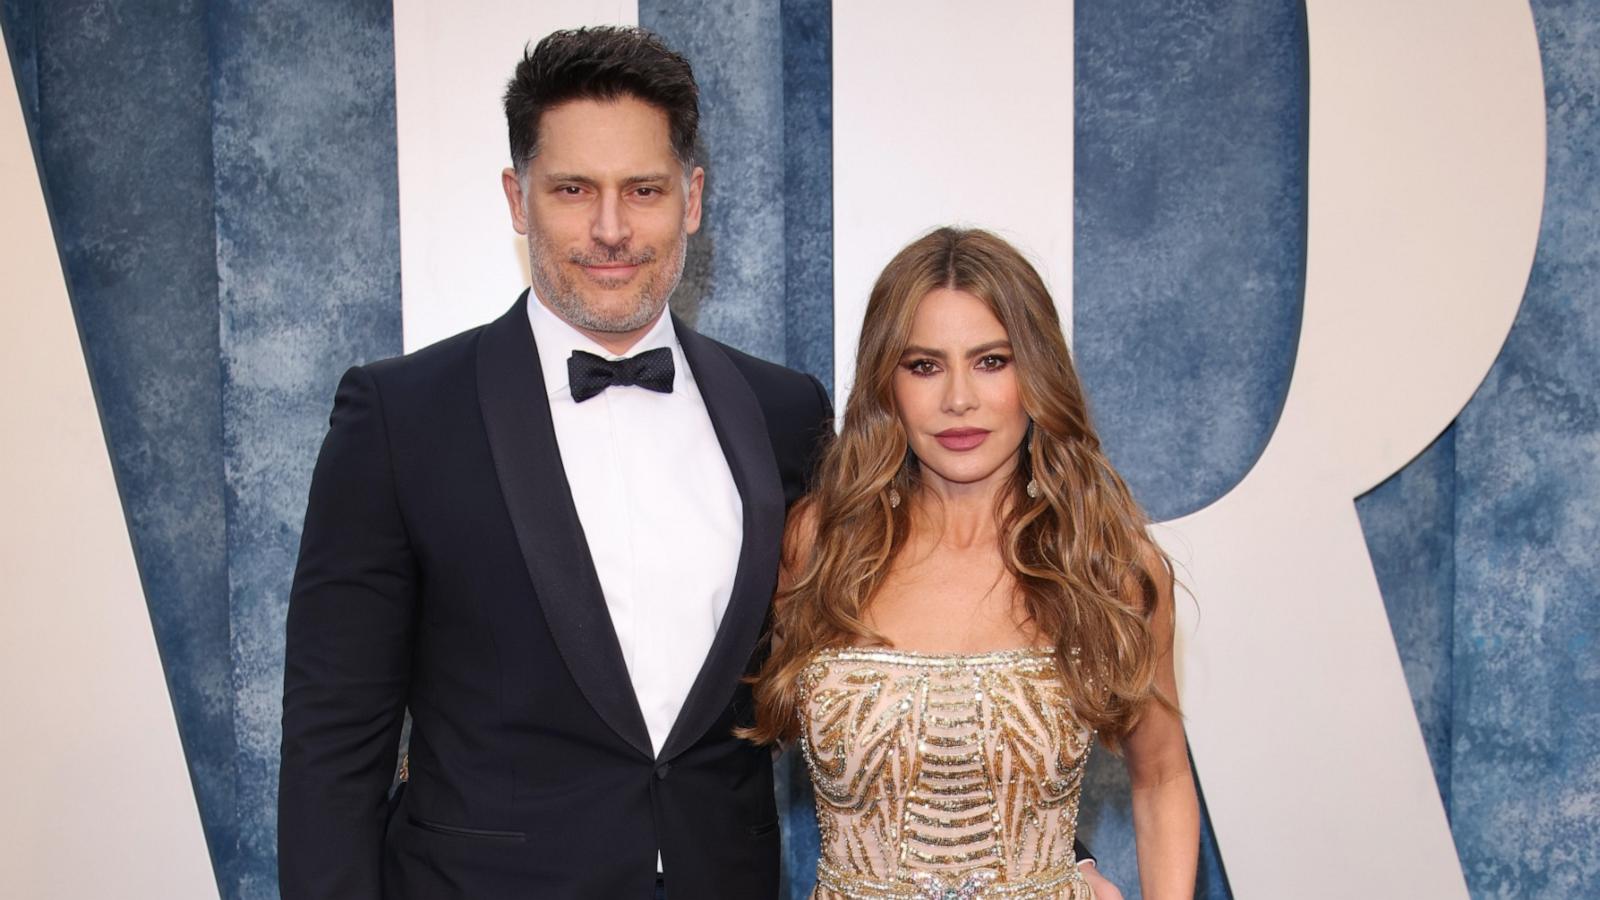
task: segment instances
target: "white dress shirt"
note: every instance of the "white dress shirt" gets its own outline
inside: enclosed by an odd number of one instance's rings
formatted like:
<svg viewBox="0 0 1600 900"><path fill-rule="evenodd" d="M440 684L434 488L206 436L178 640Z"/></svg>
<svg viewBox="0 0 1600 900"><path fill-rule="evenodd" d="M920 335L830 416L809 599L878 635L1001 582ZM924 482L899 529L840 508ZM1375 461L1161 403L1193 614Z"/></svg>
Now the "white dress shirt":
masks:
<svg viewBox="0 0 1600 900"><path fill-rule="evenodd" d="M670 315L664 313L626 356L661 347L671 348L675 371L673 390L665 394L634 386L612 386L581 403L574 402L569 389L567 359L577 349L610 359L620 359L566 323L530 294L528 308L565 475L654 750L658 756L710 648L729 601L742 543L742 502L702 397L677 338Z"/></svg>

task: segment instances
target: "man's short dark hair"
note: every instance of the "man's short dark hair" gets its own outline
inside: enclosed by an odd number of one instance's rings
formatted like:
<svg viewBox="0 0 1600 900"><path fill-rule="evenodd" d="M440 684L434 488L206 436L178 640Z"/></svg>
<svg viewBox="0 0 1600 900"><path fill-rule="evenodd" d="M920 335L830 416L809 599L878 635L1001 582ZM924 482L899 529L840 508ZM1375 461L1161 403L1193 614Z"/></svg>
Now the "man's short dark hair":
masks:
<svg viewBox="0 0 1600 900"><path fill-rule="evenodd" d="M638 27L600 26L552 32L519 62L504 97L513 166L520 175L538 150L542 112L573 100L612 100L629 95L664 111L668 115L672 152L687 170L693 166L699 118L698 91L688 59L668 48L656 34Z"/></svg>

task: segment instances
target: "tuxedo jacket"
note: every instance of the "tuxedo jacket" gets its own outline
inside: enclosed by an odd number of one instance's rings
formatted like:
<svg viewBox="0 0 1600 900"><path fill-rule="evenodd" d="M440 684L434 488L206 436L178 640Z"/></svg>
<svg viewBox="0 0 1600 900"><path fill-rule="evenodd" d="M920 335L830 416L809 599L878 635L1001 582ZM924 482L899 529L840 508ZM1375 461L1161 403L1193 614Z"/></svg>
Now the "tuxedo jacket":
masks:
<svg viewBox="0 0 1600 900"><path fill-rule="evenodd" d="M288 616L279 815L280 882L283 898L639 898L652 895L658 852L675 899L776 897L779 839L769 751L738 740L731 731L753 715L746 674L773 595L786 506L801 494L832 414L828 398L816 379L756 359L673 323L743 503L743 538L731 597L710 651L658 756L653 751L588 549L607 535L584 535L565 477L526 308L527 293L501 319L410 355L351 369L338 388L327 436L315 469ZM405 709L412 713L408 787L393 804L387 798Z"/></svg>

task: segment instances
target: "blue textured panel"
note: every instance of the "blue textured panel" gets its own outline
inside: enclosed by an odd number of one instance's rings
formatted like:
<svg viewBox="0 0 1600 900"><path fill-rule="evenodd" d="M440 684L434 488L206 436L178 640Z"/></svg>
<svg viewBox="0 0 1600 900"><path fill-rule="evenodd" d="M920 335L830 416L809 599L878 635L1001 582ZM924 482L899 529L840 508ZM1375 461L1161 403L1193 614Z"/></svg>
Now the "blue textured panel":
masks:
<svg viewBox="0 0 1600 900"><path fill-rule="evenodd" d="M1440 793L1449 809L1452 735L1454 594L1455 590L1455 432L1452 426L1409 465L1357 501L1357 509Z"/></svg>
<svg viewBox="0 0 1600 900"><path fill-rule="evenodd" d="M638 20L691 59L701 91L703 162L708 172L705 216L701 232L692 239L684 280L673 300L673 308L706 333L762 357L812 373L832 386L832 301L831 0L764 0L760 2L643 0Z"/></svg>
<svg viewBox="0 0 1600 900"><path fill-rule="evenodd" d="M1096 745L1092 752L1084 784L1079 813L1079 837L1095 856L1102 873L1115 882L1128 897L1140 897L1132 823L1129 779L1122 761L1106 751L1104 747Z"/></svg>
<svg viewBox="0 0 1600 900"><path fill-rule="evenodd" d="M782 5L784 99L784 218L786 295L785 318L785 364L818 377L831 392L833 385L833 313L832 54L832 0L784 0Z"/></svg>
<svg viewBox="0 0 1600 900"><path fill-rule="evenodd" d="M311 471L339 373L349 365L395 354L401 349L392 13L387 0L326 4L310 0L232 1L211 4L216 176L217 268L219 275L230 604L232 617L241 867L238 898L276 898L275 817L285 610Z"/></svg>
<svg viewBox="0 0 1600 900"><path fill-rule="evenodd" d="M1301 4L1255 0L1209 0L1179 4L1139 1L1076 4L1076 85L1074 340L1077 357L1108 453L1155 519L1167 519L1201 508L1236 484L1258 456L1276 423L1293 365L1304 283L1308 69L1307 40Z"/></svg>
<svg viewBox="0 0 1600 900"><path fill-rule="evenodd" d="M816 866L821 854L820 837L816 821L814 791L800 751L792 746L775 764L777 806L782 826L782 864L780 896L795 900L804 900L810 896L816 882Z"/></svg>
<svg viewBox="0 0 1600 900"><path fill-rule="evenodd" d="M785 356L785 251L783 190L785 178L783 52L782 25L778 0L693 0L643 0L639 5L639 24L660 34L670 46L690 58L701 93L701 142L708 182L702 230L691 241L684 280L673 298L673 308L705 333L755 355L781 363Z"/></svg>
<svg viewBox="0 0 1600 900"><path fill-rule="evenodd" d="M1079 4L1075 7L1075 193L1074 350L1107 452L1155 520L1173 518L1204 506L1235 485L1257 458L1276 424L1293 366L1304 284L1308 53L1303 7L1299 4L1213 1L1174 5L1146 2ZM1092 769L1084 803L1084 838L1129 898L1139 897L1126 780L1119 765L1101 758ZM1198 893L1219 898L1230 896L1207 822Z"/></svg>
<svg viewBox="0 0 1600 900"><path fill-rule="evenodd" d="M1600 896L1600 753L1600 513L1600 285L1600 3L1534 0L1534 10L1544 67L1547 107L1547 181L1538 249L1522 307L1500 358L1458 421L1454 732L1451 794L1454 835L1475 897L1575 898Z"/></svg>
<svg viewBox="0 0 1600 900"><path fill-rule="evenodd" d="M227 882L235 854L232 712L225 556L208 73L203 12L192 2L153 2L134 5L64 0L50 3L7 3L7 30L30 38L37 50L36 75L34 125L59 245L146 597L218 879Z"/></svg>
<svg viewBox="0 0 1600 900"><path fill-rule="evenodd" d="M1211 827L1204 792L1204 783L1196 783L1199 796L1202 827L1200 835L1199 855L1194 900L1233 900L1221 854Z"/></svg>

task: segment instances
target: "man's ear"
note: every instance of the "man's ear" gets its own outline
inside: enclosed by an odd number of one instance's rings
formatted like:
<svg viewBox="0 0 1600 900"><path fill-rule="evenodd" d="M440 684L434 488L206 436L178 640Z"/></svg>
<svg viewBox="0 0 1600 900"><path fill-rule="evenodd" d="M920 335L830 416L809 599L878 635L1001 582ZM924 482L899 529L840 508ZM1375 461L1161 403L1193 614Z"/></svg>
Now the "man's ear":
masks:
<svg viewBox="0 0 1600 900"><path fill-rule="evenodd" d="M517 233L527 235L529 228L525 198L521 181L514 169L508 167L502 171L502 185L507 201L514 229ZM696 208L698 211L698 200L696 200ZM699 219L697 210L695 219Z"/></svg>
<svg viewBox="0 0 1600 900"><path fill-rule="evenodd" d="M705 173L702 167L696 166L689 177L685 215L685 232L692 235L697 232L700 226Z"/></svg>

